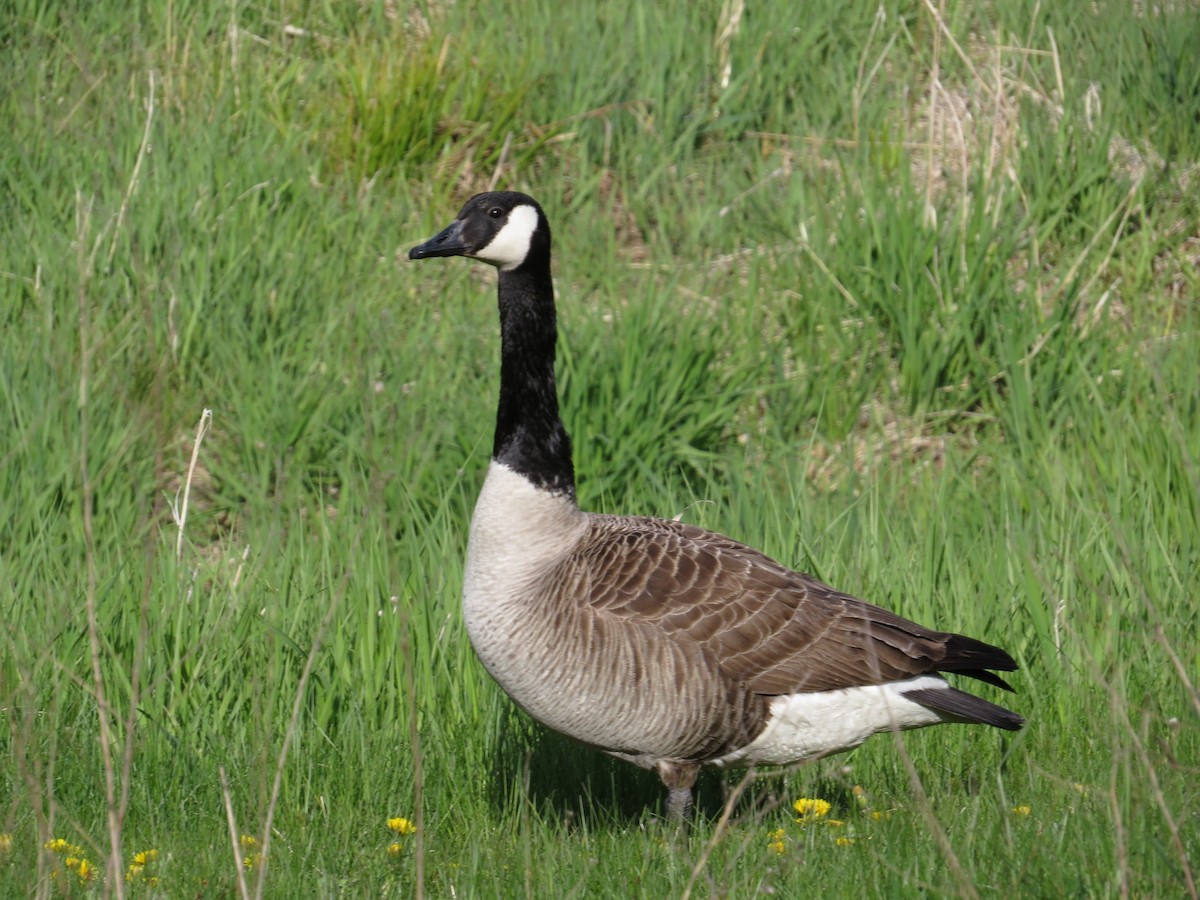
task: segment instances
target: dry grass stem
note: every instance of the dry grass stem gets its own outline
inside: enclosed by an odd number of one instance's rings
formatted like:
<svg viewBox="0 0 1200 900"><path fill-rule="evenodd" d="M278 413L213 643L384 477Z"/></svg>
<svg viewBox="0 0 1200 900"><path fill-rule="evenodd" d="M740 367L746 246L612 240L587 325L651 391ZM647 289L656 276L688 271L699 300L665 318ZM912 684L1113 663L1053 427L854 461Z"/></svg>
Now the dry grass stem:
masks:
<svg viewBox="0 0 1200 900"><path fill-rule="evenodd" d="M108 256L108 265L111 266L115 255L117 241L124 224L131 198L137 186L140 172L145 158L150 146L150 136L154 116L156 76L152 69L147 73L148 89L146 104L146 115L142 138L135 161L118 213L113 231Z"/></svg>
<svg viewBox="0 0 1200 900"><path fill-rule="evenodd" d="M222 794L235 865L236 882L241 900L249 900L250 895L245 877L245 860L242 853L240 834L233 806L231 792L225 767L221 766L219 770L219 775Z"/></svg>
<svg viewBox="0 0 1200 900"><path fill-rule="evenodd" d="M113 711L107 699L102 664L105 651L97 614L98 581L92 476L89 447L91 441L90 416L90 383L93 353L90 298L88 294L98 238L90 256L85 256L84 248L90 229L90 206L77 205L76 240L78 287L78 311L80 354L79 399L79 464L82 498L83 534L87 576L85 599L93 692L96 700L105 789L106 815L110 847L106 859L106 870L119 900L125 896L121 858L122 811L118 799L114 756Z"/></svg>
<svg viewBox="0 0 1200 900"><path fill-rule="evenodd" d="M712 834L694 865L680 900L689 900L699 877L705 871L709 859L716 848L724 838L729 828L735 808L742 795L756 777L756 771L752 766L739 781L727 797L720 816Z"/></svg>
<svg viewBox="0 0 1200 900"><path fill-rule="evenodd" d="M973 900L979 896L970 874L966 871L954 850L949 838L934 810L919 774L906 747L903 733L898 730L893 732L894 746L905 768L919 808L927 828L937 844L957 885L959 896Z"/></svg>
<svg viewBox="0 0 1200 900"><path fill-rule="evenodd" d="M286 762L291 743L295 736L305 700L307 686L325 637L345 596L352 569L348 566L341 579L338 589L317 629L304 665L295 687L291 714L279 753L269 801L262 828L261 845L261 856L255 893L256 900L261 900L264 893L269 862L269 853L273 831L272 827L282 787Z"/></svg>
<svg viewBox="0 0 1200 900"><path fill-rule="evenodd" d="M212 409L204 408L198 424L187 473L182 488L183 496L181 502L177 491L175 499L171 506L172 514L178 530L176 545L176 559L181 561L185 529L189 505L190 492L202 442L211 427L212 419Z"/></svg>

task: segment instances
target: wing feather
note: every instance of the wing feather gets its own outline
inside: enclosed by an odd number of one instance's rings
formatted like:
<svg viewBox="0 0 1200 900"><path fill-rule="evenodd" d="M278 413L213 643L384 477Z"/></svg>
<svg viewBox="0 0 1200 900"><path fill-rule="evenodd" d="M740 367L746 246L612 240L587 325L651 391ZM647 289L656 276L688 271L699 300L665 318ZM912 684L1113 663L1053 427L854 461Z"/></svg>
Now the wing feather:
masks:
<svg viewBox="0 0 1200 900"><path fill-rule="evenodd" d="M703 645L723 676L762 695L823 691L899 680L931 672L956 672L1006 687L1005 683L986 669L1014 670L1017 664L1001 649L963 636L931 630L837 590L811 576L791 570L758 551L722 535L682 523L650 518L595 516L593 532L569 564L576 572L592 571L603 577L587 578L588 589L575 594L580 603L602 618L625 619L626 626L664 633Z"/></svg>

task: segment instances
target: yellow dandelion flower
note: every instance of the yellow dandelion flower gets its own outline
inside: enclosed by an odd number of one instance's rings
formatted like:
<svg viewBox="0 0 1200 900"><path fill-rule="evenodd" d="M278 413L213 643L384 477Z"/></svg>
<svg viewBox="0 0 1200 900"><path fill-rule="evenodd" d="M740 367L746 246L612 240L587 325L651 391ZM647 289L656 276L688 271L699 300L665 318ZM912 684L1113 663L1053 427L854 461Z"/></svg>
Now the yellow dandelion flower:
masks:
<svg viewBox="0 0 1200 900"><path fill-rule="evenodd" d="M1031 807L1028 805L1021 805L1012 808L1012 813L1019 816L1023 816L1028 817L1031 813Z"/></svg>
<svg viewBox="0 0 1200 900"><path fill-rule="evenodd" d="M13 841L13 836L9 833L0 833L0 855L5 855L11 852Z"/></svg>
<svg viewBox="0 0 1200 900"><path fill-rule="evenodd" d="M157 877L145 874L145 868L158 858L158 852L155 848L134 853L132 862L128 868L126 876L126 882L134 882L140 879L141 883L152 886L157 884Z"/></svg>
<svg viewBox="0 0 1200 900"><path fill-rule="evenodd" d="M394 857L399 856L403 851L403 845L397 841L392 843L387 846L387 855Z"/></svg>
<svg viewBox="0 0 1200 900"><path fill-rule="evenodd" d="M94 868L90 862L85 858L80 860L78 865L77 872L81 882L86 882L90 880L94 872Z"/></svg>
<svg viewBox="0 0 1200 900"><path fill-rule="evenodd" d="M65 853L70 847L69 843L65 839L59 838L55 838L45 843L44 848L52 852L59 853Z"/></svg>
<svg viewBox="0 0 1200 900"><path fill-rule="evenodd" d="M856 842L854 838L844 837L837 837L835 841L836 846L843 847L852 845Z"/></svg>
<svg viewBox="0 0 1200 900"><path fill-rule="evenodd" d="M819 819L827 815L831 808L831 804L823 799L801 798L794 802L793 807L800 817L797 821L802 823L808 821Z"/></svg>
<svg viewBox="0 0 1200 900"><path fill-rule="evenodd" d="M417 830L415 824L406 818L400 817L396 817L387 819L387 827L391 830L403 836L414 834Z"/></svg>

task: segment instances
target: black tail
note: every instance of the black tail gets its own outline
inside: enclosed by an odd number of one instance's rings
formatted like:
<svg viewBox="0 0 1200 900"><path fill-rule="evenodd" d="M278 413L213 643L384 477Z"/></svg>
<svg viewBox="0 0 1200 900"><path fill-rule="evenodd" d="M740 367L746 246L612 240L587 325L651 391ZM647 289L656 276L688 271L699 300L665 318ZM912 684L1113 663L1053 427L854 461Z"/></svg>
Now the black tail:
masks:
<svg viewBox="0 0 1200 900"><path fill-rule="evenodd" d="M959 674L974 678L1011 692L1015 690L1003 679L988 670L1015 671L1018 667L1016 663L1006 651L978 640L960 635L951 635L945 646L945 656L936 666L937 671Z"/></svg>
<svg viewBox="0 0 1200 900"><path fill-rule="evenodd" d="M925 688L903 692L904 697L922 705L946 714L955 720L975 724L985 724L1011 731L1019 730L1025 721L1022 717L1005 708L953 687L947 686L943 688Z"/></svg>

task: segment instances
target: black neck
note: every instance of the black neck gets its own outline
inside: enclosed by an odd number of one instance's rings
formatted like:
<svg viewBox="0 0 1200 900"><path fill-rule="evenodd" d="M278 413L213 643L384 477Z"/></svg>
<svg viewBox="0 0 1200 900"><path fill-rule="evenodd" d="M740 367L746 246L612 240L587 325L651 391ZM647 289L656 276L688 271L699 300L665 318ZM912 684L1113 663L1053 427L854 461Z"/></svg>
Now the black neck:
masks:
<svg viewBox="0 0 1200 900"><path fill-rule="evenodd" d="M553 288L548 259L541 265L527 263L517 270L499 273L499 305L501 324L501 379L493 458L520 473L538 487L574 498L575 486L570 440L560 417L554 375L555 350L557 335Z"/></svg>

